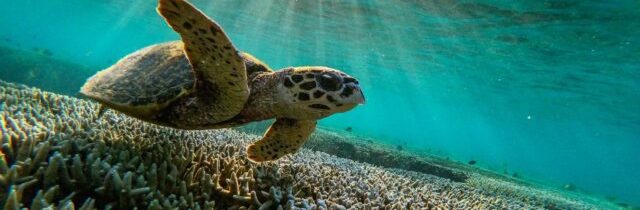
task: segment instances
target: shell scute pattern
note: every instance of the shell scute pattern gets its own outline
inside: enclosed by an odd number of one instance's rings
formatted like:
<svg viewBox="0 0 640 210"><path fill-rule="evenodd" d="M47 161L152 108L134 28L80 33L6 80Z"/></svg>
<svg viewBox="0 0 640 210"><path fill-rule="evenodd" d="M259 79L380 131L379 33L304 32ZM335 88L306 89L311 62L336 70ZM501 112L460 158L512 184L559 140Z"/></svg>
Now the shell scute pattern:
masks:
<svg viewBox="0 0 640 210"><path fill-rule="evenodd" d="M115 103L132 106L141 106L167 103L193 90L194 81L188 61L182 52L178 42L169 42L144 48L122 59L110 68L100 72L94 77L98 81L93 81L85 86L82 91L85 94Z"/></svg>

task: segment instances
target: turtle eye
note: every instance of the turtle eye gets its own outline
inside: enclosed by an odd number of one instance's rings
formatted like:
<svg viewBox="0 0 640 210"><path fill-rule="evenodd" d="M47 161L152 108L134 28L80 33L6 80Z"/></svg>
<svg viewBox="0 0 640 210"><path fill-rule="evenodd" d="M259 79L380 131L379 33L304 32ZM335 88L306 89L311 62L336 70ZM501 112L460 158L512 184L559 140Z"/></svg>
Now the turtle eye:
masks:
<svg viewBox="0 0 640 210"><path fill-rule="evenodd" d="M338 77L332 74L323 74L318 77L316 77L318 82L322 88L328 91L335 91L339 90L342 84L341 83Z"/></svg>

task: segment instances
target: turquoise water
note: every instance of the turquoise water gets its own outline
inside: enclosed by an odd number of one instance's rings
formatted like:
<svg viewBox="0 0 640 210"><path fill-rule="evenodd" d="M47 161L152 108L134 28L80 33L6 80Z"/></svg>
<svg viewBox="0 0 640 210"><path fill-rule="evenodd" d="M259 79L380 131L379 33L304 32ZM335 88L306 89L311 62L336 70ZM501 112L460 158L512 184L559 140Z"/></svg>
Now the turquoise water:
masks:
<svg viewBox="0 0 640 210"><path fill-rule="evenodd" d="M640 3L636 1L518 1L468 1L442 0L419 3L412 1L206 1L193 1L224 28L239 49L252 53L275 69L291 66L324 65L340 69L360 79L367 97L367 103L347 113L335 115L320 122L321 126L337 129L352 127L354 134L373 137L386 144L401 145L409 151L439 155L463 162L476 160L477 166L557 186L572 184L579 190L618 201L640 205L640 48ZM64 77L83 78L111 65L121 57L141 47L179 38L155 12L156 1L98 1L76 0L62 1L24 0L11 2L0 8L0 45L45 58L59 60L83 68L61 68L58 77L45 76L46 68L32 66L24 69L30 62L4 62L13 64L1 67L0 78L33 85L72 95L80 84L70 82ZM1 55L4 60L17 53L9 51ZM32 72L30 77L15 77L24 71ZM51 80L51 84L39 82L35 78Z"/></svg>

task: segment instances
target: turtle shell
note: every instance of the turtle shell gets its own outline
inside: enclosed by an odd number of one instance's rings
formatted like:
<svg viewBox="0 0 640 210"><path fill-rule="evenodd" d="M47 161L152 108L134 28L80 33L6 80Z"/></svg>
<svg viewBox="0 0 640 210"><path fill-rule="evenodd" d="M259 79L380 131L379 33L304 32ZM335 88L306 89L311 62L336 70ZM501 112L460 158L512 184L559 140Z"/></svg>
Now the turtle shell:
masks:
<svg viewBox="0 0 640 210"><path fill-rule="evenodd" d="M112 108L130 115L145 118L154 114L166 107L172 102L194 91L194 76L189 62L183 51L184 47L182 41L175 41L150 46L139 50L123 58L110 67L99 72L88 80L81 89L81 94L98 101Z"/></svg>

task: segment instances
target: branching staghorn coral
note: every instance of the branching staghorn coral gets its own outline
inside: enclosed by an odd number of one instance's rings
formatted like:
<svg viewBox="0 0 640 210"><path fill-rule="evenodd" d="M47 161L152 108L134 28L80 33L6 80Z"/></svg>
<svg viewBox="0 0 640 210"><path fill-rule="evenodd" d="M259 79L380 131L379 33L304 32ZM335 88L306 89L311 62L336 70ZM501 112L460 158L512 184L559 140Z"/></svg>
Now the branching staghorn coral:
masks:
<svg viewBox="0 0 640 210"><path fill-rule="evenodd" d="M436 176L397 169L387 169L304 149L297 154L272 163L255 164L247 160L244 149L247 144L260 137L231 130L182 131L148 124L111 111L98 115L99 106L91 102L41 91L0 81L0 126L2 147L0 151L0 206L4 209L219 209L447 209L542 208L549 207L548 202L554 202L554 207L581 209L597 208L590 204L559 197L548 198L545 194L518 196L523 191L509 187L507 182L495 185L481 177L474 176L472 183L455 182Z"/></svg>
<svg viewBox="0 0 640 210"><path fill-rule="evenodd" d="M208 131L181 131L150 125L109 112L99 118L96 105L86 101L3 83L0 94L2 126L2 149L0 155L0 182L3 209L19 209L25 207L32 209L42 209L46 207L92 209L129 209L134 207L151 209L180 208L209 209L215 207L223 208L258 207L275 197L269 191L279 191L276 185L263 183L276 182L264 174L271 174L275 166L267 164L258 166L246 160L242 146L227 143L245 143L252 139L230 130Z"/></svg>

